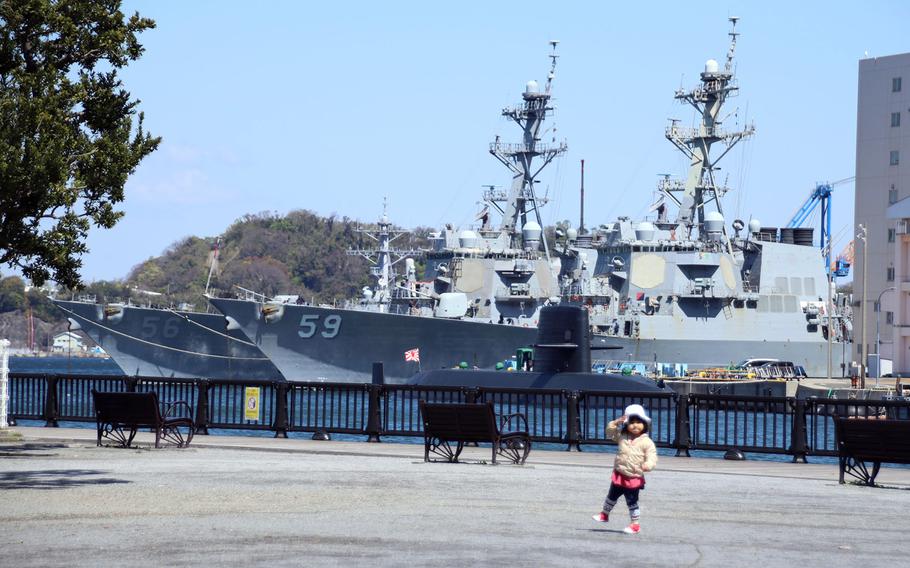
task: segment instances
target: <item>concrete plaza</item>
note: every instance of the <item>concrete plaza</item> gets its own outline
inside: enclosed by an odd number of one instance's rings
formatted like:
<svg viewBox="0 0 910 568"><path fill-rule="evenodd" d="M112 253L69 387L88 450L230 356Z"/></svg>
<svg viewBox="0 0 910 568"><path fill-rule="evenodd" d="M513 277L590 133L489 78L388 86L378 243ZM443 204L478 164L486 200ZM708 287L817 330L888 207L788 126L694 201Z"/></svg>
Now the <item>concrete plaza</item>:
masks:
<svg viewBox="0 0 910 568"><path fill-rule="evenodd" d="M149 437L140 434L140 449L95 448L93 429L18 428L23 440L0 443L0 566L170 566L174 565L367 566L789 566L906 565L910 556L906 542L910 529L910 469L884 468L877 488L838 484L836 465L662 457L642 496L642 533L631 537L620 532L629 519L621 501L608 525L594 523L589 516L599 510L608 483L613 454L533 451L526 466L488 465L489 449L468 448L466 464L423 463L421 445L215 436L198 436L189 449L149 448Z"/></svg>

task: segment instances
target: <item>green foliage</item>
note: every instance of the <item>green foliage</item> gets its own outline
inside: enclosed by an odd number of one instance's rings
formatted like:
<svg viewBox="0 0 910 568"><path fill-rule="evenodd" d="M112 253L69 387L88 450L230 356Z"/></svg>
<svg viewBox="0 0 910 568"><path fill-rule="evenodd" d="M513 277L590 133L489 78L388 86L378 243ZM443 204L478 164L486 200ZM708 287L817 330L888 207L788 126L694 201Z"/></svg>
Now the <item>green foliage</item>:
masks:
<svg viewBox="0 0 910 568"><path fill-rule="evenodd" d="M130 297L130 289L125 283L117 281L97 281L87 285L80 291L79 295L83 295L89 297L93 297L98 303L107 303L124 301ZM66 291L58 295L62 298L67 298L75 296L73 291Z"/></svg>
<svg viewBox="0 0 910 568"><path fill-rule="evenodd" d="M321 217L311 211L291 211L286 217L268 213L246 216L228 228L224 235L221 254L222 272L216 277L216 287L227 291L235 284L266 294L293 293L323 301L350 297L370 281L364 259L346 254L348 249L355 246L358 235L355 222L347 218Z"/></svg>
<svg viewBox="0 0 910 568"><path fill-rule="evenodd" d="M27 301L33 315L40 320L47 322L53 322L62 320L62 316L59 309L54 305L46 294L38 289L32 288L26 293Z"/></svg>
<svg viewBox="0 0 910 568"><path fill-rule="evenodd" d="M351 248L372 248L377 244L356 230L362 225L346 217L323 217L309 211L299 210L283 215L272 213L247 215L232 224L218 240L218 261L212 275L211 288L220 294L229 294L235 284L267 295L296 294L321 303L347 299L357 295L363 286L374 284L365 258L347 253ZM189 237L174 244L161 256L149 259L134 267L124 283L92 283L84 291L97 296L98 301L124 300L132 295L132 301L142 303L148 300L140 291L147 291L165 294L165 299L150 302L174 307L183 302L199 305L208 277L216 239ZM394 243L396 247L412 249L429 247L429 228L419 228ZM368 224L365 229L376 229Z"/></svg>
<svg viewBox="0 0 910 568"><path fill-rule="evenodd" d="M62 316L46 295L38 289L32 288L26 291L25 283L19 276L11 276L0 279L0 313L19 311L30 311L36 318L49 322L62 320Z"/></svg>
<svg viewBox="0 0 910 568"><path fill-rule="evenodd" d="M51 278L71 288L80 286L81 255L87 251L85 240L91 226L111 228L123 214L114 207L124 199L124 183L143 158L156 149L160 140L143 131L143 116L118 77L118 71L141 56L143 50L136 35L156 24L137 13L127 19L119 9L121 0L0 0L0 263L15 266L37 286Z"/></svg>
<svg viewBox="0 0 910 568"><path fill-rule="evenodd" d="M0 279L0 313L10 312L24 308L25 304L25 298L24 283L21 278L14 276L11 276Z"/></svg>

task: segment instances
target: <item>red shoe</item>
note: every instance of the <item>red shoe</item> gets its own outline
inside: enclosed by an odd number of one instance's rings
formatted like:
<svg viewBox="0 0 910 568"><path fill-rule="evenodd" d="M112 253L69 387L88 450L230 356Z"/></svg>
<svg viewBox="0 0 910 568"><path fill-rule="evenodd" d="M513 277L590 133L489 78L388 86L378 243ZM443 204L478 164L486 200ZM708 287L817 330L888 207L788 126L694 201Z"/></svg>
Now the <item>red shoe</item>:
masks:
<svg viewBox="0 0 910 568"><path fill-rule="evenodd" d="M632 523L627 527L622 530L626 534L637 534L641 531L639 523Z"/></svg>
<svg viewBox="0 0 910 568"><path fill-rule="evenodd" d="M592 519L597 522L608 522L609 518L608 514L604 512L600 512L600 513L593 515L592 514Z"/></svg>

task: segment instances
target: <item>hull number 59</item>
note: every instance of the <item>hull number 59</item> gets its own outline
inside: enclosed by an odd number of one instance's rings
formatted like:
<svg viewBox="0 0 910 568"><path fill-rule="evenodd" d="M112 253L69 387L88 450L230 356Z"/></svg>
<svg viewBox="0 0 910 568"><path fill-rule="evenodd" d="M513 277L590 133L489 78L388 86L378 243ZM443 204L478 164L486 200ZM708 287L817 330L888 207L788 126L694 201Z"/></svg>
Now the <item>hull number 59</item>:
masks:
<svg viewBox="0 0 910 568"><path fill-rule="evenodd" d="M336 337L340 330L342 319L340 315L334 314L326 316L322 321L320 327L320 315L316 314L304 314L301 318L298 334L301 338L312 338L318 331L323 338L330 339Z"/></svg>

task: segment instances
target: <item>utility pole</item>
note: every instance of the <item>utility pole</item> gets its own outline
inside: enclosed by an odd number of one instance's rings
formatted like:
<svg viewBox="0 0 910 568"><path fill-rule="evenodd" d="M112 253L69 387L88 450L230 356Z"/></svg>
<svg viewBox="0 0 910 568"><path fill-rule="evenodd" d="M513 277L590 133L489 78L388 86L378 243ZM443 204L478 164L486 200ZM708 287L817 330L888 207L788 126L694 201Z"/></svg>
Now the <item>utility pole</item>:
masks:
<svg viewBox="0 0 910 568"><path fill-rule="evenodd" d="M862 295L861 301L863 322L861 341L861 352L862 358L860 362L860 388L865 389L866 371L866 364L868 355L867 336L866 297L867 299L867 268L868 264L867 245L867 231L865 225L859 224L856 237L862 241L863 245Z"/></svg>
<svg viewBox="0 0 910 568"><path fill-rule="evenodd" d="M875 381L877 387L879 384L879 379L881 375L881 365L880 342L880 324L881 302L883 296L886 292L895 290L894 286L884 289L879 295L875 305L876 317L876 343L877 367L878 365Z"/></svg>
<svg viewBox="0 0 910 568"><path fill-rule="evenodd" d="M834 326L834 311L832 301L832 297L833 275L830 264L827 267L827 302L826 306L827 316L827 375L826 377L829 382L832 378L832 357Z"/></svg>
<svg viewBox="0 0 910 568"><path fill-rule="evenodd" d="M5 430L8 426L7 420L8 410L8 360L10 341L5 339L0 339L0 430Z"/></svg>

